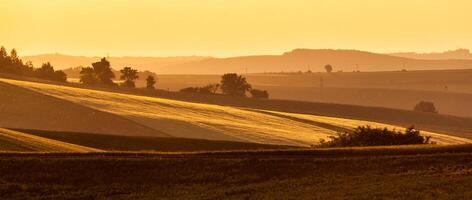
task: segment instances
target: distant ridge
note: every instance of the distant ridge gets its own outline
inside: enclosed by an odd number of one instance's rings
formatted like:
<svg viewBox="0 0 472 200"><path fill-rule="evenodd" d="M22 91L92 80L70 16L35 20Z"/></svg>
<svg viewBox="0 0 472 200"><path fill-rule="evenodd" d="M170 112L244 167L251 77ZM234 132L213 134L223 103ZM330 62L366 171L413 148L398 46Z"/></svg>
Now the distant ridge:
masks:
<svg viewBox="0 0 472 200"><path fill-rule="evenodd" d="M140 70L147 70L155 72L158 74L221 74L230 72L243 73L286 72L306 71L310 70L315 72L324 71L325 64L330 64L334 66L334 71L387 71L414 70L464 69L472 68L472 60L464 59L433 60L408 58L392 55L388 55L356 50L313 49L297 49L278 55L262 55L246 56L223 58L201 57L177 57L163 58L141 57L111 57L110 60L113 68L118 69L124 66L132 66ZM35 56L24 57L23 60L32 60L34 64L48 61L60 68L65 68L83 63L82 65L88 65L92 62L98 60L98 57L83 57L59 55L41 55Z"/></svg>
<svg viewBox="0 0 472 200"><path fill-rule="evenodd" d="M387 54L389 55L403 57L407 58L420 59L438 60L459 59L472 59L472 54L471 54L469 49L459 49L455 50L452 50L443 52L431 53L424 53L404 52Z"/></svg>

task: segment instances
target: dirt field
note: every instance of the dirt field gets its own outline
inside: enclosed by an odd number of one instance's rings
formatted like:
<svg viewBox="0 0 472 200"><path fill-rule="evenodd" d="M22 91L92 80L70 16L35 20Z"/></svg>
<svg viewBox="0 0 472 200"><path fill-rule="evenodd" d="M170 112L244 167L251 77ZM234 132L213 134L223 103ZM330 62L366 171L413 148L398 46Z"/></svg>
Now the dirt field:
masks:
<svg viewBox="0 0 472 200"><path fill-rule="evenodd" d="M472 182L472 157L470 146L456 147L422 151L414 148L409 150L367 149L327 150L322 154L310 151L226 153L186 154L68 154L1 154L0 162L0 198L9 199L347 199L471 199L472 194L468 188Z"/></svg>

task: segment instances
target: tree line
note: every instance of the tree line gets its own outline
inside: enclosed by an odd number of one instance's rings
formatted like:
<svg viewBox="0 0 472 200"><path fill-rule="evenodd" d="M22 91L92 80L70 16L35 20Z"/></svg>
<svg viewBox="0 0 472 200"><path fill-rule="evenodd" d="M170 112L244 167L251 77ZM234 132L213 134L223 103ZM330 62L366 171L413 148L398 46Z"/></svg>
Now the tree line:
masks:
<svg viewBox="0 0 472 200"><path fill-rule="evenodd" d="M179 91L184 92L194 93L209 94L218 94L218 91L221 91L221 94L230 96L241 97L246 97L247 92L254 98L269 99L269 93L265 90L260 90L252 88L251 84L248 83L245 77L242 76L235 73L229 73L222 75L220 83L209 84L205 86L201 87L190 87L184 88Z"/></svg>
<svg viewBox="0 0 472 200"><path fill-rule="evenodd" d="M1 46L0 49L0 73L17 75L20 76L32 77L61 82L66 82L67 76L63 71L59 70L54 70L54 68L49 62L43 63L40 68L35 68L31 61L23 62L19 57L16 49L12 49L9 55L5 47Z"/></svg>

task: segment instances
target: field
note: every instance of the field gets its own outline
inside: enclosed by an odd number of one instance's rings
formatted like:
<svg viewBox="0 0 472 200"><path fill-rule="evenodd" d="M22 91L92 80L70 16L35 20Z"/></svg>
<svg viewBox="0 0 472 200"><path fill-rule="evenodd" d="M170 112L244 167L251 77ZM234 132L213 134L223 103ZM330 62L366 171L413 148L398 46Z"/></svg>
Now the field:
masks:
<svg viewBox="0 0 472 200"><path fill-rule="evenodd" d="M431 71L385 72L362 72L358 73L348 72L325 74L327 73L316 73L308 74L288 73L246 74L247 79L255 88L268 90L272 99L282 99L304 101L335 103L394 108L408 110L412 110L415 104L422 100L433 101L440 113L459 116L472 117L472 86L472 70L429 70ZM157 85L159 89L176 91L189 86L202 86L211 83L216 83L220 81L220 75L158 75L159 81ZM141 82L137 85L142 85L146 82ZM319 88L322 83L323 88Z"/></svg>
<svg viewBox="0 0 472 200"><path fill-rule="evenodd" d="M260 110L180 101L168 99L109 92L30 82L2 79L1 81L28 89L47 95L101 111L114 114L155 130L168 136L200 139L221 140L295 146L308 146L316 143L321 139L325 139L339 131L346 128L338 124L334 124L327 118L312 115L310 122L293 116L289 117L290 113L277 114L272 112L261 112ZM434 135L433 140L440 144L451 144L470 143L470 140L447 135L439 135L435 133L423 132L427 135ZM335 118L330 119L343 120L353 124L347 129L351 129L359 125L365 125L363 121ZM387 124L378 126L394 127Z"/></svg>
<svg viewBox="0 0 472 200"><path fill-rule="evenodd" d="M0 198L9 199L229 199L391 199L470 199L472 194L468 188L472 181L472 150L470 146L430 147L365 148L318 150L273 151L185 154L140 154L132 153L108 154L104 153L84 154L2 154L0 160Z"/></svg>
<svg viewBox="0 0 472 200"><path fill-rule="evenodd" d="M0 79L1 95L0 126L10 129L0 129L0 199L347 199L470 199L472 194L467 188L472 182L472 150L469 118L436 115L381 108L271 100L261 101L250 99L231 99L221 96L213 97L156 91L152 94L145 90L93 89L7 79ZM422 134L432 135L437 145L427 145L384 147L315 149L306 147L337 132L350 130L360 125L401 129L398 124L405 124L411 122L430 128Z"/></svg>

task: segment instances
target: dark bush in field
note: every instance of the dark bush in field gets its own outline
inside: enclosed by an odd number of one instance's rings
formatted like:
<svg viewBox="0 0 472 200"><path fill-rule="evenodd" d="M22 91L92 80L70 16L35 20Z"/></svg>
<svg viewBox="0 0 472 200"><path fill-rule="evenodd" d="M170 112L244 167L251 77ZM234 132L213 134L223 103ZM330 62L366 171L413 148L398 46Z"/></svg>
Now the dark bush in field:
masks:
<svg viewBox="0 0 472 200"><path fill-rule="evenodd" d="M422 144L430 144L430 136L425 137L420 135L420 131L415 129L413 127L407 128L404 132L400 131L393 130L389 130L386 128L373 128L369 126L361 126L350 132L338 133L338 136L330 136L331 141L326 141L322 140L318 146L319 147L345 147L368 146L380 146L399 145Z"/></svg>
<svg viewBox="0 0 472 200"><path fill-rule="evenodd" d="M438 113L435 106L433 102L423 101L419 102L414 108L415 111L423 112L434 113Z"/></svg>
<svg viewBox="0 0 472 200"><path fill-rule="evenodd" d="M252 98L267 99L269 98L269 93L265 90L251 89L250 91Z"/></svg>
<svg viewBox="0 0 472 200"><path fill-rule="evenodd" d="M196 93L207 94L216 94L220 86L219 84L209 84L203 87L189 87L181 89L180 92Z"/></svg>

